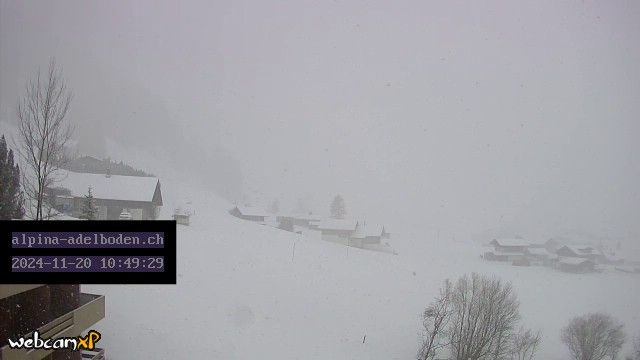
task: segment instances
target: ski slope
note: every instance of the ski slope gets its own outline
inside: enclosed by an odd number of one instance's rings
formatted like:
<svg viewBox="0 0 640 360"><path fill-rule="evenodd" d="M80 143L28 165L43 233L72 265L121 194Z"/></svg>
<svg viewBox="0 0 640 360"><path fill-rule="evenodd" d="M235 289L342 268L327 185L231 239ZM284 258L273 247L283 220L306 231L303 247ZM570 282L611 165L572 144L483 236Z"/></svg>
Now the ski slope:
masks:
<svg viewBox="0 0 640 360"><path fill-rule="evenodd" d="M436 294L442 281L473 271L496 275L513 282L520 299L524 326L543 331L543 340L538 359L567 359L568 355L560 341L560 330L572 316L594 311L605 311L623 321L630 336L640 334L640 277L631 274L609 273L582 275L566 274L540 267L516 267L482 261L479 257L481 250L469 241L436 240L417 232L394 230L391 244L401 253L397 256L352 248L312 239L234 218L226 212L231 205L211 194L173 180L162 181L165 218L182 200L191 199L194 212L191 227L178 226L178 285L84 285L82 291L107 295L107 317L96 326L104 334L100 346L106 348L110 360L148 359L414 359L419 340L420 322L419 315Z"/></svg>

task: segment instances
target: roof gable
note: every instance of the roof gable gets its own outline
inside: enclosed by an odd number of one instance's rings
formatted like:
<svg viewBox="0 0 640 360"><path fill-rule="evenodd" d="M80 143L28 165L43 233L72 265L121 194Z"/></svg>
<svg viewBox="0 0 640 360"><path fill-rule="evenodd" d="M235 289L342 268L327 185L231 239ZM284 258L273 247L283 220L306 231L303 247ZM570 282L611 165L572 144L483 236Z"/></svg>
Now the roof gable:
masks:
<svg viewBox="0 0 640 360"><path fill-rule="evenodd" d="M89 186L92 190L93 197L97 199L129 201L152 202L162 206L162 199L159 180L153 177L144 177L115 175L107 176L103 174L80 173L69 171L62 171L58 174L59 182L55 185L69 190L74 197L83 197L87 194Z"/></svg>
<svg viewBox="0 0 640 360"><path fill-rule="evenodd" d="M527 253L531 255L545 256L552 257L556 257L556 254L554 254L548 251L547 249L543 248L529 248L525 250L526 252Z"/></svg>
<svg viewBox="0 0 640 360"><path fill-rule="evenodd" d="M587 245L566 245L562 247L557 251L565 252L569 252L576 255L580 256L589 255L597 255L599 252L591 246Z"/></svg>
<svg viewBox="0 0 640 360"><path fill-rule="evenodd" d="M311 221L317 221L322 220L320 216L309 213L310 214L294 213L279 213L274 215L277 217L282 218L288 218L296 220Z"/></svg>
<svg viewBox="0 0 640 360"><path fill-rule="evenodd" d="M355 231L358 223L354 220L336 219L324 219L315 223L318 229L323 230L328 230L349 231Z"/></svg>
<svg viewBox="0 0 640 360"><path fill-rule="evenodd" d="M490 243L493 245L503 246L508 247L528 247L529 243L523 239L517 239L513 238L515 239L495 239Z"/></svg>
<svg viewBox="0 0 640 360"><path fill-rule="evenodd" d="M238 205L236 207L240 213L241 214L245 216L253 216L264 217L268 217L269 215L266 211L256 207L250 206L244 206Z"/></svg>
<svg viewBox="0 0 640 360"><path fill-rule="evenodd" d="M377 224L361 223L358 222L356 226L355 233L353 236L354 238L377 237L381 237L383 233L384 229L382 225Z"/></svg>

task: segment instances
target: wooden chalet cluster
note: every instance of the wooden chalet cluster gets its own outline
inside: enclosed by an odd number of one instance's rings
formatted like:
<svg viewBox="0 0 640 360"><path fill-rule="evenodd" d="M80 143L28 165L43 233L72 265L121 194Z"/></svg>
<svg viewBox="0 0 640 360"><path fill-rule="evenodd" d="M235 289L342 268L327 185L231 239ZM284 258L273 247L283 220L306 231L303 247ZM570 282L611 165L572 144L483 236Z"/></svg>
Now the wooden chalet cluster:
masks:
<svg viewBox="0 0 640 360"><path fill-rule="evenodd" d="M561 245L554 240L550 240L542 244L534 244L522 239L494 239L489 243L494 249L483 253L483 259L490 261L497 261L508 262L516 266L522 266L539 265L552 267L564 272L583 273L597 271L599 265L611 265L622 271L625 260L609 251L605 251L590 245ZM632 272L637 269L632 268ZM640 267L636 270L640 271Z"/></svg>
<svg viewBox="0 0 640 360"><path fill-rule="evenodd" d="M350 246L371 250L393 253L394 251L385 240L390 239L391 235L383 225L354 220L325 218L311 214L270 214L258 208L249 206L236 206L228 212L235 217L284 230L314 237L319 237L323 240Z"/></svg>

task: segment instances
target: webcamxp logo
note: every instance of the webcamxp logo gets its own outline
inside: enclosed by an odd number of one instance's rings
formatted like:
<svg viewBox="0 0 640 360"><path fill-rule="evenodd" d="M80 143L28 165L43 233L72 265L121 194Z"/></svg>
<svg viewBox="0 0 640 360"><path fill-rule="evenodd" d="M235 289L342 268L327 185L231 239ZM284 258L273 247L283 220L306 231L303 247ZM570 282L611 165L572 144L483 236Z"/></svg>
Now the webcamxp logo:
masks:
<svg viewBox="0 0 640 360"><path fill-rule="evenodd" d="M33 332L32 337L28 338L22 337L16 340L9 339L9 345L11 349L34 349L57 350L63 349L80 350L88 350L90 351L95 349L95 345L101 338L101 334L97 331L91 329L85 337L80 336L76 337L65 337L53 339L42 339L38 331Z"/></svg>

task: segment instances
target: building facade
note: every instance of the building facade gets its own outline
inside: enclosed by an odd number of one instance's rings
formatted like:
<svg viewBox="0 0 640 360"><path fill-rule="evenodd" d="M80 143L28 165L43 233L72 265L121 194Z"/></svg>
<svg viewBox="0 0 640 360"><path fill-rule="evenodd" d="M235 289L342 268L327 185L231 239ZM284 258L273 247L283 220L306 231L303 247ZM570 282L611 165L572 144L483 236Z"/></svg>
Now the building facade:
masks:
<svg viewBox="0 0 640 360"><path fill-rule="evenodd" d="M66 171L58 176L61 180L54 189L49 189L49 194L53 199L56 210L64 214L78 218L82 217L82 212L89 189L91 189L97 220L118 220L122 212L129 212L133 220L153 220L158 218L160 208L163 204L160 181L156 178L150 177L128 176L101 174L77 173L70 171Z"/></svg>

